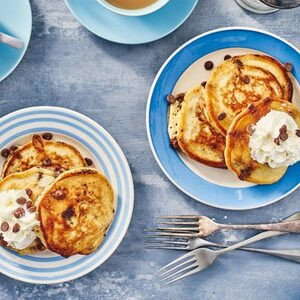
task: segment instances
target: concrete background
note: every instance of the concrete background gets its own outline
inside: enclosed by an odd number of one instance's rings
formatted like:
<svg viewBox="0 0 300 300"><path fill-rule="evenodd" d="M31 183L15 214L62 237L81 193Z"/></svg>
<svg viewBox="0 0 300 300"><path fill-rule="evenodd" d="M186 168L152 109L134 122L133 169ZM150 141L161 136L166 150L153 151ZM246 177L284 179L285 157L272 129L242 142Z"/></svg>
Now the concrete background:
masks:
<svg viewBox="0 0 300 300"><path fill-rule="evenodd" d="M155 75L166 58L180 45L196 35L211 29L228 26L248 26L270 31L290 41L300 48L300 9L281 11L271 15L263 16L247 13L240 8L233 0L200 0L191 17L177 30L169 36L150 44L135 46L118 45L104 40L87 31L70 13L62 0L32 0L33 22L32 38L27 53L18 68L6 79L0 83L0 92L1 116L21 108L39 105L53 105L65 107L81 112L98 122L118 141L129 161L133 174L135 185L135 209L129 230L124 240L116 252L105 264L85 277L71 282L49 286L40 286L21 283L0 275L0 299L176 299L300 299L300 268L297 264L257 254L245 253L237 251L219 259L210 269L165 288L161 287L155 275L154 271L181 253L159 250L154 251L143 250L142 228L152 226L156 216L164 214L184 214L201 213L229 223L275 221L300 210L300 189L286 199L268 207L251 211L239 212L226 211L208 207L189 198L172 185L159 168L152 155L147 141L145 123L145 111L148 92ZM284 248L300 246L299 236L276 238L265 246L280 247ZM223 232L215 236L215 240L235 242L254 233Z"/></svg>

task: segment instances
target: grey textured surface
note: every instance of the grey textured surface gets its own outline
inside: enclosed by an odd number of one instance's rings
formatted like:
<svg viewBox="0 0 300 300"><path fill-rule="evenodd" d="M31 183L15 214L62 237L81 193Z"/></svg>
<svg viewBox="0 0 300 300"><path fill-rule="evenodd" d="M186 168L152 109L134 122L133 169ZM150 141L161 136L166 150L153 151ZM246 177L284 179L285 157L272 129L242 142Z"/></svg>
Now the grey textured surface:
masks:
<svg viewBox="0 0 300 300"><path fill-rule="evenodd" d="M168 213L202 213L220 220L233 223L278 220L300 209L300 189L286 199L268 207L251 211L239 212L224 211L203 205L186 196L170 183L156 164L147 142L145 123L145 111L148 92L155 75L166 58L180 45L197 34L220 27L243 25L268 30L285 38L300 48L300 9L279 12L273 15L263 16L246 13L231 0L201 0L190 18L177 30L167 37L147 45L131 46L114 44L95 36L78 23L69 12L62 0L32 0L33 20L33 29L32 38L27 52L19 67L6 79L0 83L1 116L17 109L37 105L53 105L67 107L85 114L98 122L111 133L123 149L132 169L135 185L135 207L132 222L124 240L113 256L102 266L83 278L67 283L50 286L40 286L21 283L0 275L0 299L134 299L298 299L300 295L300 265L261 255L236 252L221 258L208 270L166 288L160 286L155 276L155 271L180 253L143 250L142 228L152 226L156 216ZM288 238L278 238L272 243L279 247L300 247L299 235ZM241 233L228 232L219 234L216 239L234 242L244 237Z"/></svg>

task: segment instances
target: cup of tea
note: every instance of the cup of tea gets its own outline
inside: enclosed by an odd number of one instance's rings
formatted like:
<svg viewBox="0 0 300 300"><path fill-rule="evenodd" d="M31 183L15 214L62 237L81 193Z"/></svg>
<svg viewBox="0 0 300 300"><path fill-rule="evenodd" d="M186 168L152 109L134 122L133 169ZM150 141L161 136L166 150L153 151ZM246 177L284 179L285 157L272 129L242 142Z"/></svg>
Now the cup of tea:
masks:
<svg viewBox="0 0 300 300"><path fill-rule="evenodd" d="M118 14L129 16L141 16L149 14L154 12L158 10L163 7L163 6L169 2L169 0L97 0L98 2L108 9Z"/></svg>

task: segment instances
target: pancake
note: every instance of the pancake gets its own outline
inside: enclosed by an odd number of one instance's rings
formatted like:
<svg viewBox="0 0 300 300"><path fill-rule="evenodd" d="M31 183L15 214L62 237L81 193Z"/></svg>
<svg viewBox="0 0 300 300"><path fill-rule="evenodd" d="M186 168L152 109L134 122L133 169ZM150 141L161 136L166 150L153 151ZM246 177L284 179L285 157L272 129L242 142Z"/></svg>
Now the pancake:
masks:
<svg viewBox="0 0 300 300"><path fill-rule="evenodd" d="M180 149L188 156L208 166L222 168L226 168L224 155L225 143L225 139L222 134L212 126L210 121L207 117L205 99L205 89L201 86L197 86L186 94L182 103L180 118L178 121L177 138Z"/></svg>
<svg viewBox="0 0 300 300"><path fill-rule="evenodd" d="M52 140L44 140L38 135L34 135L30 142L20 147L9 156L3 168L2 175L3 178L11 174L24 171L34 167L42 167L54 171L62 171L80 167L85 167L86 165L85 160L77 149L73 146L66 143Z"/></svg>
<svg viewBox="0 0 300 300"><path fill-rule="evenodd" d="M55 180L54 173L48 170L40 168L32 168L32 169L22 172L14 174L8 176L4 179L0 181L0 192L8 191L13 189L18 190L30 189L32 193L30 197L33 203L35 204L38 196L40 195L45 188ZM45 248L38 237L30 246L25 249L21 250L17 250L10 247L9 248L23 255L36 253L45 249ZM4 246L7 244L0 239L0 244Z"/></svg>
<svg viewBox="0 0 300 300"><path fill-rule="evenodd" d="M285 166L276 168L272 168L267 164L261 164L252 159L250 152L249 141L250 138L249 127L255 124L271 110L275 110L285 112L291 115L300 128L300 113L293 104L285 101L277 100L272 100L268 98L252 104L235 118L228 131L226 141L225 157L227 166L242 180L248 181L253 183L262 184L271 184L277 182L285 173L287 169Z"/></svg>
<svg viewBox="0 0 300 300"><path fill-rule="evenodd" d="M38 200L38 214L43 242L49 250L66 257L77 254L87 255L97 250L103 239L107 230L111 223L113 218L115 209L114 194L111 186L106 177L94 169L86 168L80 168L64 172L58 177L53 184L46 188L40 196Z"/></svg>
<svg viewBox="0 0 300 300"><path fill-rule="evenodd" d="M268 97L281 99L287 101L291 101L293 92L293 88L291 80L284 68L279 62L272 58L264 55L246 54L248 55L236 56L221 63L212 73L206 85L206 97L208 114L215 127L225 136L235 116L250 104Z"/></svg>

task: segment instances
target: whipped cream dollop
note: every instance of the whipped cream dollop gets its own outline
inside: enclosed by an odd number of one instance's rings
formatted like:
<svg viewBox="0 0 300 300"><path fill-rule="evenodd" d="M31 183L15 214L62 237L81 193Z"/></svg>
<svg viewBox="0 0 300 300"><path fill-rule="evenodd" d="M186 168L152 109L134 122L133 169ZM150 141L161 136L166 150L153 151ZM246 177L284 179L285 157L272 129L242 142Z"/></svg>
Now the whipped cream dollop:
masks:
<svg viewBox="0 0 300 300"><path fill-rule="evenodd" d="M253 133L249 140L249 144L252 158L262 164L267 163L272 168L292 165L300 160L300 134L298 126L292 117L288 113L272 110L259 120L252 128Z"/></svg>
<svg viewBox="0 0 300 300"><path fill-rule="evenodd" d="M0 234L7 245L19 250L25 249L27 247L36 239L36 235L33 229L40 223L36 220L36 209L27 194L25 190L9 190L0 193Z"/></svg>

